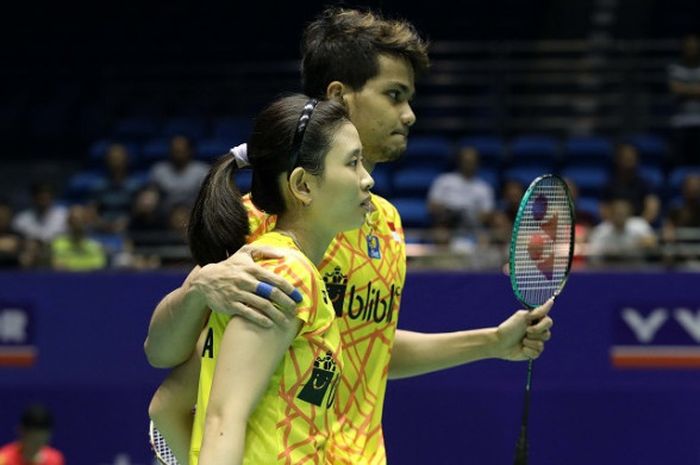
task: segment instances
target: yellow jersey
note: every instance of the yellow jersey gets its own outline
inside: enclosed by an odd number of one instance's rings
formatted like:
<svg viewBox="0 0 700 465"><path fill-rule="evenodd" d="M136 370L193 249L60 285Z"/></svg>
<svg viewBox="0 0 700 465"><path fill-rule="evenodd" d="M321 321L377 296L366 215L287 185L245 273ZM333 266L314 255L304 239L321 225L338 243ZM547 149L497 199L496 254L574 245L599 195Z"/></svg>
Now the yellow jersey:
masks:
<svg viewBox="0 0 700 465"><path fill-rule="evenodd" d="M248 465L273 464L325 464L325 449L333 428L338 426L333 404L343 365L339 330L334 321L335 317L333 306L326 291L324 281L316 268L299 250L290 238L280 233L270 232L257 239L254 244L285 249L285 258L260 261L262 266L290 281L302 293L303 299L298 306L297 317L304 321L301 329L272 377L266 390L247 423L243 464ZM190 450L190 464L197 465L202 440L208 401L221 340L227 324L232 317L213 312L209 319L206 337L202 352L198 396Z"/></svg>
<svg viewBox="0 0 700 465"><path fill-rule="evenodd" d="M387 463L381 421L391 353L397 325L399 306L406 275L405 238L397 209L384 198L372 195L373 210L359 229L339 234L332 242L318 268L324 280L337 317L343 348L344 367L337 390L335 406L338 423L326 449L326 463L337 465L379 465ZM250 222L251 240L274 228L276 218L256 210L248 194L244 199Z"/></svg>

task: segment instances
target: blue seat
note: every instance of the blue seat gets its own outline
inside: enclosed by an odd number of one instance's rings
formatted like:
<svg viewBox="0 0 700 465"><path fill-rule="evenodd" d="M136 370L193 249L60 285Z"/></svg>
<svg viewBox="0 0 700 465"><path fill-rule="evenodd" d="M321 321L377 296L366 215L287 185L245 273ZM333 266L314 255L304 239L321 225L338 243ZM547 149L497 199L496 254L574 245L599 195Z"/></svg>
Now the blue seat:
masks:
<svg viewBox="0 0 700 465"><path fill-rule="evenodd" d="M187 137L192 140L199 140L206 136L206 124L202 119L189 117L181 117L172 119L166 122L161 132L162 136L170 138L175 136L182 135Z"/></svg>
<svg viewBox="0 0 700 465"><path fill-rule="evenodd" d="M245 194L251 191L252 183L252 169L240 169L235 174L235 183L241 194Z"/></svg>
<svg viewBox="0 0 700 465"><path fill-rule="evenodd" d="M237 145L247 141L252 130L253 122L251 118L237 117L227 117L214 120L212 127L212 134L214 138L223 139L228 140L231 146Z"/></svg>
<svg viewBox="0 0 700 465"><path fill-rule="evenodd" d="M611 143L608 139L601 137L574 137L570 138L565 142L564 149L565 157L564 161L567 166L609 166L612 160L613 152L613 147Z"/></svg>
<svg viewBox="0 0 700 465"><path fill-rule="evenodd" d="M667 141L663 137L650 133L640 133L629 136L626 141L635 147L636 147L640 155L640 162L643 164L661 166L667 159L669 153Z"/></svg>
<svg viewBox="0 0 700 465"><path fill-rule="evenodd" d="M598 168L574 167L565 169L561 172L562 177L570 179L578 187L579 191L582 196L590 196L599 197L602 189L604 188L608 180L608 171Z"/></svg>
<svg viewBox="0 0 700 465"><path fill-rule="evenodd" d="M404 168L394 173L392 185L395 195L408 195L425 197L433 182L442 173L438 170L422 168Z"/></svg>
<svg viewBox="0 0 700 465"><path fill-rule="evenodd" d="M141 152L142 158L146 164L151 164L154 162L164 160L169 157L170 145L170 139L166 138L162 138L149 139L143 146Z"/></svg>
<svg viewBox="0 0 700 465"><path fill-rule="evenodd" d="M90 194L105 186L105 178L103 174L98 171L93 170L77 172L69 178L64 195L67 201L72 202L81 202L87 200Z"/></svg>
<svg viewBox="0 0 700 465"><path fill-rule="evenodd" d="M459 139L458 146L461 149L467 147L473 147L479 152L481 164L484 166L498 167L503 163L504 153L504 145L502 139L494 136L472 136Z"/></svg>
<svg viewBox="0 0 700 465"><path fill-rule="evenodd" d="M491 169L481 168L477 173L476 177L481 179L487 183L497 192L500 182L499 177L499 173L496 169Z"/></svg>
<svg viewBox="0 0 700 465"><path fill-rule="evenodd" d="M384 197L390 196L392 192L391 179L391 170L384 165L378 165L372 172L371 174L374 180L374 185L372 189L372 192Z"/></svg>
<svg viewBox="0 0 700 465"><path fill-rule="evenodd" d="M197 158L206 161L213 161L217 159L221 156L229 152L232 146L232 145L227 139L220 139L207 139L200 141L197 145L197 151L196 149Z"/></svg>
<svg viewBox="0 0 700 465"><path fill-rule="evenodd" d="M544 166L554 166L557 161L559 149L557 139L547 136L530 135L516 138L510 143L510 167L523 167L535 165Z"/></svg>
<svg viewBox="0 0 700 465"><path fill-rule="evenodd" d="M407 197L391 199L392 204L396 207L400 214L402 222L404 228L424 228L429 226L431 222L426 203L425 198Z"/></svg>
<svg viewBox="0 0 700 465"><path fill-rule="evenodd" d="M655 166L641 166L639 169L639 173L642 178L646 181L653 190L658 191L664 187L664 182L665 180L663 171L659 168Z"/></svg>
<svg viewBox="0 0 700 465"><path fill-rule="evenodd" d="M113 131L114 135L120 138L141 139L145 139L156 136L159 130L159 126L155 119L148 117L130 117L119 120L115 125Z"/></svg>
<svg viewBox="0 0 700 465"><path fill-rule="evenodd" d="M579 197L575 202L575 208L576 212L582 212L588 215L593 218L596 222L600 222L600 217L599 200L594 197Z"/></svg>
<svg viewBox="0 0 700 465"><path fill-rule="evenodd" d="M512 168L505 171L502 176L502 181L513 180L518 182L526 187L539 176L550 173L552 172L545 167L522 167L520 168Z"/></svg>
<svg viewBox="0 0 700 465"><path fill-rule="evenodd" d="M452 153L452 147L450 142L447 138L439 137L416 136L409 139L407 149L404 155L402 165L406 167L411 166L415 166L432 167L441 170L447 167L451 159Z"/></svg>
<svg viewBox="0 0 700 465"><path fill-rule="evenodd" d="M672 196L681 192L683 183L686 177L687 176L692 174L695 175L700 175L700 167L694 166L682 166L675 169L670 173L667 185Z"/></svg>

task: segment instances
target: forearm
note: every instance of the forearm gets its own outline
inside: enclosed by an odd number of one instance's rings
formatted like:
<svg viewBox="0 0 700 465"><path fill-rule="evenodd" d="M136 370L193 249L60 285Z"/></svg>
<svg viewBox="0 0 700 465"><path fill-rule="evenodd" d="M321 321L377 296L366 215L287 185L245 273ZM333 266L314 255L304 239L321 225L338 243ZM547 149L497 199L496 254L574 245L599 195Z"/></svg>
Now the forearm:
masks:
<svg viewBox="0 0 700 465"><path fill-rule="evenodd" d="M153 367L166 368L183 363L191 354L195 346L196 342L209 314L204 298L192 288L191 283L194 275L198 272L199 268L195 268L181 286L164 297L155 309L149 326L147 338L144 343L144 349L149 362Z"/></svg>
<svg viewBox="0 0 700 465"><path fill-rule="evenodd" d="M498 340L497 333L497 328L488 328L447 333L426 334L402 330L397 330L389 368L389 379L397 379L420 375L484 359L496 357L498 352L497 347Z"/></svg>
<svg viewBox="0 0 700 465"><path fill-rule="evenodd" d="M201 465L239 465L243 462L247 419L235 414L216 410L208 413L205 424L205 431L201 450L198 462Z"/></svg>

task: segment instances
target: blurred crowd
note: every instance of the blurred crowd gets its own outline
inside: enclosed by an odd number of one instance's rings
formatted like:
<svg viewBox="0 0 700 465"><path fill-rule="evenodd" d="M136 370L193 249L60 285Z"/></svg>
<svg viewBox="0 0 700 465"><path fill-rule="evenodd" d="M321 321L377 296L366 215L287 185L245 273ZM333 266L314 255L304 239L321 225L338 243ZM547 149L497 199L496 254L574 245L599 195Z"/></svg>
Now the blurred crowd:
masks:
<svg viewBox="0 0 700 465"><path fill-rule="evenodd" d="M168 156L146 166L136 167L128 143L110 143L98 157L103 166L93 174L77 199L67 196L48 181L36 182L30 186L31 206L21 209L0 198L0 266L6 268L50 268L58 270L87 271L108 268L148 269L190 263L186 240L186 225L192 203L209 167L208 163L197 158L192 141L184 135L176 135L169 140ZM644 174L638 147L631 143L622 142L615 145L612 162L605 165L604 182L581 198L575 179L566 179L576 203L577 265L660 263L670 265L695 262L700 256L700 41L695 34L685 38L680 59L668 66L668 85L676 103L676 112L669 122L668 138L672 149L658 170L658 177L669 178L672 172L684 169L677 190L669 190L667 184L651 182ZM419 235L409 235L409 240L425 242L445 251L471 253L487 247L504 249L508 244L513 221L526 186L522 177L510 178L502 167L496 176L482 176L480 148L468 145L457 148L452 170L435 177L428 190L424 208L428 220L419 225L423 230Z"/></svg>

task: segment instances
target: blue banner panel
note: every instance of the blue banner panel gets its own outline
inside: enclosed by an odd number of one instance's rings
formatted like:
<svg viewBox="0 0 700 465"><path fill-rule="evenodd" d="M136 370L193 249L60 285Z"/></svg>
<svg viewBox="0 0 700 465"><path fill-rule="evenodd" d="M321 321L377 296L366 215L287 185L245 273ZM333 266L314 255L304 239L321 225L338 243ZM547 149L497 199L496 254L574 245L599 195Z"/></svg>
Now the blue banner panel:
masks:
<svg viewBox="0 0 700 465"><path fill-rule="evenodd" d="M588 274L574 274L553 309L554 335L541 358L535 363L530 424L531 460L532 465L651 464L697 465L700 461L697 427L700 416L700 368L692 362L699 343L700 293L697 274ZM49 405L57 417L54 444L66 453L68 463L91 465L149 465L152 459L147 443L147 408L149 397L166 372L148 367L142 347L152 309L161 298L185 278L181 273L114 273L96 274L0 273L0 352L33 348L33 362L0 366L0 443L14 439L16 421L27 402L42 401ZM520 421L526 364L490 360L414 378L390 382L385 405L385 432L390 464L511 464ZM508 276L495 274L447 273L410 273L403 294L399 328L427 332L450 331L497 325L520 306L511 293Z"/></svg>

